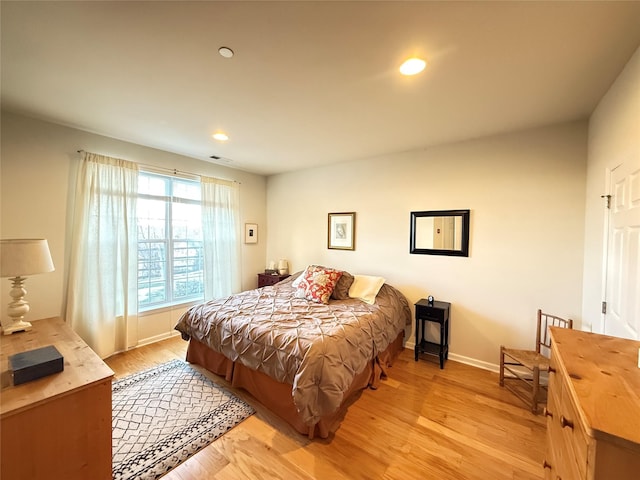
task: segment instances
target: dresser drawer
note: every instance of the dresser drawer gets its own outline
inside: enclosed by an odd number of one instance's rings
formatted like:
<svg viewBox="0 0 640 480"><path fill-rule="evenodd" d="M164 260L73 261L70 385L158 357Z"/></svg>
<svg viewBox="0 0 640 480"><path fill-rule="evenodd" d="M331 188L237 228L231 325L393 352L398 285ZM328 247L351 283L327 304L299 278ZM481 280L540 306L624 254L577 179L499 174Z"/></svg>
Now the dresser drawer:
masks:
<svg viewBox="0 0 640 480"><path fill-rule="evenodd" d="M415 312L416 318L422 318L429 319L434 321L443 322L448 319L449 313L449 304L445 302L441 302L435 301L433 306L431 306L424 304L423 305L421 301L415 304Z"/></svg>
<svg viewBox="0 0 640 480"><path fill-rule="evenodd" d="M561 372L557 369L559 369L557 360L556 355L552 352L549 362L548 383L548 392L555 391L559 401L562 390L561 383L562 383L561 376Z"/></svg>
<svg viewBox="0 0 640 480"><path fill-rule="evenodd" d="M581 473L574 456L571 445L561 424L560 418L562 414L562 387L555 388L551 387L549 391L547 406L545 413L547 417L547 444L545 472L545 479L556 480L560 479L565 480L577 480L585 478L584 473Z"/></svg>
<svg viewBox="0 0 640 480"><path fill-rule="evenodd" d="M559 446L563 442L561 428L559 424L555 419L559 406L559 401L556 397L556 392L550 388L548 393L547 406L544 411L547 418L546 422L547 432L547 441L544 466L545 476L545 480L555 480L561 476L562 455Z"/></svg>
<svg viewBox="0 0 640 480"><path fill-rule="evenodd" d="M549 461L556 472L554 479L587 479L587 458L590 440L586 433L577 411L569 385L570 380L557 358L556 354L552 352L550 363L548 382L547 429L548 442L547 457L553 456L553 463Z"/></svg>
<svg viewBox="0 0 640 480"><path fill-rule="evenodd" d="M561 428L564 442L567 446L569 451L580 474L580 478L586 478L587 474L587 458L590 439L587 435L573 402L573 397L570 392L566 380L563 376L561 384L561 397L557 421Z"/></svg>

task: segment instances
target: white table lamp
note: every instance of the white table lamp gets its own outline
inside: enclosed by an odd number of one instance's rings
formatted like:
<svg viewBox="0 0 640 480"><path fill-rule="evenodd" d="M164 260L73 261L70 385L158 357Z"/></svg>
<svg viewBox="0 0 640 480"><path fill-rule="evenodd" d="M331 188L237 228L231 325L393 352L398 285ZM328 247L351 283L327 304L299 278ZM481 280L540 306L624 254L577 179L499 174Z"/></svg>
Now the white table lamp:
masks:
<svg viewBox="0 0 640 480"><path fill-rule="evenodd" d="M284 275L288 274L288 261L285 259L280 259L278 263L278 271L280 275Z"/></svg>
<svg viewBox="0 0 640 480"><path fill-rule="evenodd" d="M7 335L17 332L31 329L31 323L24 321L24 317L29 311L29 304L24 298L27 292L23 286L27 276L54 271L54 267L46 239L2 239L0 243L0 276L4 278L8 277L12 282L12 288L9 294L13 298L8 307L8 319L2 318L1 322L3 333Z"/></svg>

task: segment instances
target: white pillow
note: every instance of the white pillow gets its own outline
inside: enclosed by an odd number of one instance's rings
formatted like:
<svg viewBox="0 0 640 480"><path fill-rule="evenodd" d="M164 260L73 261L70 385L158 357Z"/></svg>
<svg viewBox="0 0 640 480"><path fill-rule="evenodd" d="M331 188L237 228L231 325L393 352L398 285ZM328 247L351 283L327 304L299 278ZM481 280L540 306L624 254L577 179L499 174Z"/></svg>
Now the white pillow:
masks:
<svg viewBox="0 0 640 480"><path fill-rule="evenodd" d="M299 276L291 283L291 287L296 288L297 288L302 281L303 280L306 269L305 270L301 272Z"/></svg>
<svg viewBox="0 0 640 480"><path fill-rule="evenodd" d="M353 275L354 280L349 290L349 297L359 299L369 304L374 304L376 296L385 281L384 277L361 275Z"/></svg>

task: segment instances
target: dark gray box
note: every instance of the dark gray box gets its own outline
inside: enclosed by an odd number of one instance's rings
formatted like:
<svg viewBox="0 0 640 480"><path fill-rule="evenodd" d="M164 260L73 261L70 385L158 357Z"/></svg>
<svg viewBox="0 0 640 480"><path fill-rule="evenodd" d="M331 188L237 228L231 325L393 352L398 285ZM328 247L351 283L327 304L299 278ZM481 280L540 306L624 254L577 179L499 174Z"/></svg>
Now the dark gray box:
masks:
<svg viewBox="0 0 640 480"><path fill-rule="evenodd" d="M63 371L64 367L64 361L62 356L54 346L50 345L45 347L23 352L9 356L9 367L13 374L13 384L17 385L37 379L46 376Z"/></svg>

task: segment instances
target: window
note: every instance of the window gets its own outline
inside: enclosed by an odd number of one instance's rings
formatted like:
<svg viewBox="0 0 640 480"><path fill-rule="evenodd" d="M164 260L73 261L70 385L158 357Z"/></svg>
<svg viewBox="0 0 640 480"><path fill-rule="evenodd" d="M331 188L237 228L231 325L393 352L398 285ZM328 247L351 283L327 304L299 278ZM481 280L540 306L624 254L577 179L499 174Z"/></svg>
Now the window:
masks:
<svg viewBox="0 0 640 480"><path fill-rule="evenodd" d="M139 307L141 311L165 306L204 299L203 250L201 215L201 197L200 182L145 172L140 172L138 184L137 223L138 237L138 295Z"/></svg>

